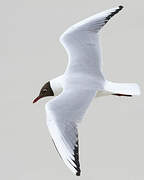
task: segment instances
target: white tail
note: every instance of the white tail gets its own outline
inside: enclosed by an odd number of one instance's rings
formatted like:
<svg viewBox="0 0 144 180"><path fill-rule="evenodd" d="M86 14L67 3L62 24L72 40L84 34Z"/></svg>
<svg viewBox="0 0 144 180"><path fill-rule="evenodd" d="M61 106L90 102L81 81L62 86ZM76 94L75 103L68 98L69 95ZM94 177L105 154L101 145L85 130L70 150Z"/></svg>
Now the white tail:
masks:
<svg viewBox="0 0 144 180"><path fill-rule="evenodd" d="M132 83L116 83L108 81L107 80L104 87L105 91L107 91L113 94L118 94L129 95L133 95L131 96L136 95L140 95L140 86L139 88L138 84Z"/></svg>
<svg viewBox="0 0 144 180"><path fill-rule="evenodd" d="M108 81L106 81L104 86L104 90L103 91L99 91L96 93L96 97L111 95L125 96L129 96L140 95L140 86L139 88L138 84L132 83L116 83Z"/></svg>

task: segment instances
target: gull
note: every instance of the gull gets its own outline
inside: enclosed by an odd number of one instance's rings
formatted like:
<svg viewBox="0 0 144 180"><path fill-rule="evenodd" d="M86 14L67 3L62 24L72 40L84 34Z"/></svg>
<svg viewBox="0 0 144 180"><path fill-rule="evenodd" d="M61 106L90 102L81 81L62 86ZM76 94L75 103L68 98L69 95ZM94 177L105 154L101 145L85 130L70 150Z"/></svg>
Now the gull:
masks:
<svg viewBox="0 0 144 180"><path fill-rule="evenodd" d="M64 47L68 55L68 64L64 74L47 82L42 88L38 97L34 99L33 103L37 102L41 98L49 96L57 96L49 101L45 106L47 118L47 125L51 136L55 146L61 158L67 166L75 175L80 176L81 172L80 167L79 157L78 124L83 118L92 100L96 97L111 95L118 96L125 96L130 97L136 95L140 95L140 89L138 85L134 83L116 83L106 80L103 73L102 68L101 59L101 52L99 40L99 32L104 25L116 14L124 7L119 5L118 7L110 9L95 15L83 20L67 29L60 37L60 41Z"/></svg>

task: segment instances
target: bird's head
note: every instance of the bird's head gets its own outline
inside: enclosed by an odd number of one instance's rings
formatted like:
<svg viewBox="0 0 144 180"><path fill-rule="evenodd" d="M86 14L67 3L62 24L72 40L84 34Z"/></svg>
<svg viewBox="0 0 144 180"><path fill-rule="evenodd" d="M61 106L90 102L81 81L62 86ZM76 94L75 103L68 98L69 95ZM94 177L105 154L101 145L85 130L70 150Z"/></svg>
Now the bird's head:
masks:
<svg viewBox="0 0 144 180"><path fill-rule="evenodd" d="M50 82L49 80L41 89L38 97L33 100L33 103L37 102L38 100L44 97L50 96L54 96L54 93L51 87Z"/></svg>

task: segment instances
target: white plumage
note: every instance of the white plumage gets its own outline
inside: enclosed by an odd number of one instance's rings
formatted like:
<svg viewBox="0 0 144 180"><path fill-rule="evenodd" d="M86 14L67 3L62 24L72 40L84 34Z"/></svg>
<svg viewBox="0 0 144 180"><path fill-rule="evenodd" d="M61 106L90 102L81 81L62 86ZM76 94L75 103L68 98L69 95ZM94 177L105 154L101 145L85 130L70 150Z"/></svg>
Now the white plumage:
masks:
<svg viewBox="0 0 144 180"><path fill-rule="evenodd" d="M114 83L106 80L103 74L101 67L101 55L99 43L99 31L108 21L111 17L120 11L124 7L120 6L119 7L111 9L95 15L72 26L66 31L63 34L60 38L60 40L67 52L69 61L65 73L61 76L55 79L50 81L51 86L54 93L57 97L50 101L46 104L47 122L48 127L53 140L56 147L61 157L65 163L71 170L75 175L80 175L79 153L78 150L78 135L77 126L78 122L82 119L88 107L92 100L96 96L100 96L113 94L122 95L139 95L140 91L138 85L134 84L126 84Z"/></svg>

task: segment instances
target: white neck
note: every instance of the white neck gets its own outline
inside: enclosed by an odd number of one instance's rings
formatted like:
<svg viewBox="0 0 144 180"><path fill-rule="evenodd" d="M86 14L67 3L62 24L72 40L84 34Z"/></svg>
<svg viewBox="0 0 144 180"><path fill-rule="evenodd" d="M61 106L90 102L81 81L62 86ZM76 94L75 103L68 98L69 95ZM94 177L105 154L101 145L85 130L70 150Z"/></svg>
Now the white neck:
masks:
<svg viewBox="0 0 144 180"><path fill-rule="evenodd" d="M59 95L62 91L63 90L61 82L61 76L60 76L56 78L51 80L50 83L52 89L54 93L54 97L55 96Z"/></svg>

